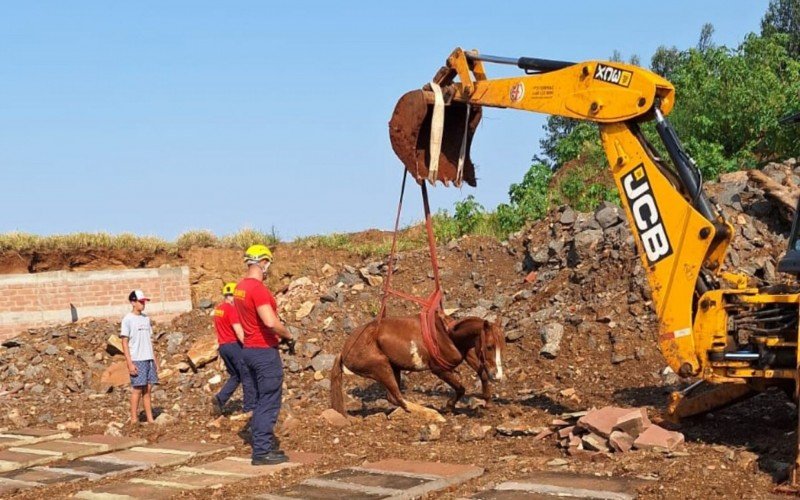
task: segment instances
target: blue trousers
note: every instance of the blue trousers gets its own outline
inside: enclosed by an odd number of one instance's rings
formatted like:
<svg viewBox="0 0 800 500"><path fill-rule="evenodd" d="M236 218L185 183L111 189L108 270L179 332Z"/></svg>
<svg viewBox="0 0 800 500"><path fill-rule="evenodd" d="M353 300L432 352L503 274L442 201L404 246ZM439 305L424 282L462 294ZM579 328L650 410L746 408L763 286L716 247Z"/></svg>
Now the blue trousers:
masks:
<svg viewBox="0 0 800 500"><path fill-rule="evenodd" d="M242 346L237 342L231 342L219 346L219 354L223 361L230 376L216 397L222 407L227 403L238 386L241 382L243 394L243 411L253 411L257 398L253 381L248 369L245 366L242 353L243 351Z"/></svg>
<svg viewBox="0 0 800 500"><path fill-rule="evenodd" d="M274 348L261 349L255 348L243 348L243 355L245 362L254 382L257 398L251 421L252 443L252 454L254 458L262 456L275 449L274 427L281 407L282 397L283 367L278 349Z"/></svg>

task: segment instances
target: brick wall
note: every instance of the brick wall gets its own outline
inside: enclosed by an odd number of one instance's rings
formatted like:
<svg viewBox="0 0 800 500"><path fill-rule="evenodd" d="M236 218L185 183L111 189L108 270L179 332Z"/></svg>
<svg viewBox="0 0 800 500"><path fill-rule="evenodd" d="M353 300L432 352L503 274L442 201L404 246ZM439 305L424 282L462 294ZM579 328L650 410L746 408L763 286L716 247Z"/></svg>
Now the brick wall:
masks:
<svg viewBox="0 0 800 500"><path fill-rule="evenodd" d="M137 269L78 272L63 271L28 274L0 275L0 341L11 337L28 328L67 323L86 318L100 318L119 319L131 309L127 297L132 289L142 289L152 301L147 305L146 311L153 319L164 320L190 310L192 306L188 266L176 268Z"/></svg>

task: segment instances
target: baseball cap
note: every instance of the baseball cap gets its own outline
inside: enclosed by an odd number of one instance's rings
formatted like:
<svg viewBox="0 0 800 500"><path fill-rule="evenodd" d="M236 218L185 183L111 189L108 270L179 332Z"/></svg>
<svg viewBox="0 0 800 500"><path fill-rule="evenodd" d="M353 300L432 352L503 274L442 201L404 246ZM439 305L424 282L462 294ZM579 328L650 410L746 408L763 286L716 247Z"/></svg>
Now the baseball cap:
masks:
<svg viewBox="0 0 800 500"><path fill-rule="evenodd" d="M129 295L129 301L149 301L150 299L146 297L143 291L139 289L137 289L132 291Z"/></svg>

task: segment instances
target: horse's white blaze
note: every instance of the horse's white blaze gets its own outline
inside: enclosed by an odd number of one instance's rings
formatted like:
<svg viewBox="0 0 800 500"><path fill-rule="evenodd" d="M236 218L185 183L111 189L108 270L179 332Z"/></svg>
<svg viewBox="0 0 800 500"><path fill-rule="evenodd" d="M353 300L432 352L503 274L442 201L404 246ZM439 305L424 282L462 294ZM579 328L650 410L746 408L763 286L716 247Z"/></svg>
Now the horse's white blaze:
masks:
<svg viewBox="0 0 800 500"><path fill-rule="evenodd" d="M418 369L424 369L425 365L419 353L418 347L414 341L411 341L410 346L410 353L414 367Z"/></svg>
<svg viewBox="0 0 800 500"><path fill-rule="evenodd" d="M498 380L502 380L503 378L503 371L501 353L499 349L498 348L495 352L496 374L496 376Z"/></svg>

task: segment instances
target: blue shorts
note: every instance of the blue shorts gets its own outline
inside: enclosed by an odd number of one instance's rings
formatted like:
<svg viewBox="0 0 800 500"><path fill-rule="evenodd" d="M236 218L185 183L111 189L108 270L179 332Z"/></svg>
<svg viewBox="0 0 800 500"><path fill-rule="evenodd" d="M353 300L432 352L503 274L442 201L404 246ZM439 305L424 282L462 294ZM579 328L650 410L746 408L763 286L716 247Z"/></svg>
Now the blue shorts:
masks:
<svg viewBox="0 0 800 500"><path fill-rule="evenodd" d="M130 376L131 386L134 387L142 387L151 384L158 384L158 379L154 360L145 360L143 361L133 361L133 363L137 369L137 376Z"/></svg>

